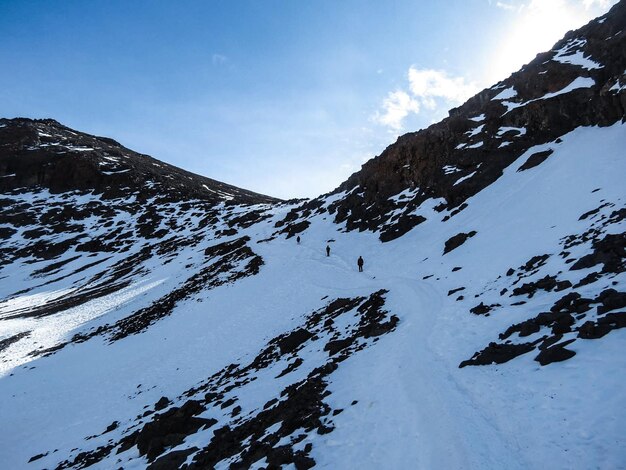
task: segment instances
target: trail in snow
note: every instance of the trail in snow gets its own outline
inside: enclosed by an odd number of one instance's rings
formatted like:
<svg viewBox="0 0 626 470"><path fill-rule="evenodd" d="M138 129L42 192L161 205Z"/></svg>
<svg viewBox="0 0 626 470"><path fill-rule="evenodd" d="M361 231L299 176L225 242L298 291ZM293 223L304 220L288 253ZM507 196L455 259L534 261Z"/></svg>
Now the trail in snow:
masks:
<svg viewBox="0 0 626 470"><path fill-rule="evenodd" d="M588 222L578 220L582 212L597 208L605 200L623 207L624 125L609 128L580 129L554 145L554 154L537 168L517 173L526 156L511 166L499 180L469 200L467 208L447 222L431 206L421 209L427 220L399 239L382 245L373 233L346 232L323 217L314 217L299 246L293 238L257 243L274 233L274 225L290 208L278 208L274 218L238 233L252 237L249 246L265 260L259 274L197 295L179 305L171 316L161 319L143 333L107 345L100 337L62 350L50 357L37 359L0 379L0 421L13 424L0 430L0 460L9 468L31 468L25 462L39 452L60 449L39 463L54 466L89 435L99 434L114 420L125 421L141 414L162 396L175 397L231 363L256 356L268 339L301 326L304 317L334 298L364 296L383 288L389 290L384 308L400 318L397 330L345 361L333 375L328 401L345 411L333 418L336 429L330 434L316 436L312 455L321 468L527 468L542 468L548 461L556 468L621 467L626 423L622 401L625 329L613 331L600 341L576 341L576 358L542 368L528 354L500 366L458 368L459 363L496 338L503 328L544 311L563 293L539 293L520 308L511 307L514 299L497 294L507 281L505 270L525 263L530 257L545 253L552 257L537 277L561 270L575 281L590 271L571 274L558 254L562 237L586 230ZM179 276L136 297L137 303L151 301L184 278L189 252L184 252L166 268L153 267ZM478 234L456 250L442 256L444 242L453 235L475 229ZM470 314L468 310L482 300L504 304L490 318ZM465 286L462 301L447 295L448 290ZM624 274L610 279L620 291L624 289ZM356 261L360 254L365 258L365 273L358 273ZM581 291L584 295L606 287L603 282ZM109 313L90 321L87 326L104 323ZM325 255L326 242L333 237L331 257ZM138 306L115 312L116 317ZM136 455L133 464L146 463ZM539 145L527 154L547 148ZM590 247L582 244L579 255Z"/></svg>

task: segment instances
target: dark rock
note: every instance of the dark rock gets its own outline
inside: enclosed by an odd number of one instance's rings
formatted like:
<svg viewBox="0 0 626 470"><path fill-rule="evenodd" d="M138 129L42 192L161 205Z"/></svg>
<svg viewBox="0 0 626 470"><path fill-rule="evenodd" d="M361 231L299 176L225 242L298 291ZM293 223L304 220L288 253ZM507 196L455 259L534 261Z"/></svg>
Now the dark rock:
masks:
<svg viewBox="0 0 626 470"><path fill-rule="evenodd" d="M486 348L479 352L475 353L472 359L461 362L458 368L460 368L470 365L480 365L501 364L509 361L518 356L526 353L534 349L534 345L530 343L514 344L499 344L492 342Z"/></svg>
<svg viewBox="0 0 626 470"><path fill-rule="evenodd" d="M524 295L528 295L528 298L532 298L537 290L541 290L550 291L554 290L559 291L571 287L571 283L568 281L557 281L556 276L552 276L546 275L545 277L533 282L525 283L521 286L513 289L512 296Z"/></svg>
<svg viewBox="0 0 626 470"><path fill-rule="evenodd" d="M153 460L167 448L180 444L188 434L195 432L202 427L208 428L218 422L214 419L197 418L193 416L203 411L204 407L200 405L198 401L190 400L179 408L175 407L170 409L162 415L158 415L154 421L145 424L136 437L135 443L139 451L140 455L146 455L149 461Z"/></svg>
<svg viewBox="0 0 626 470"><path fill-rule="evenodd" d="M567 360L573 357L577 353L564 347L570 344L576 340L572 339L544 349L535 357L535 360L539 362L543 366L555 362L559 362Z"/></svg>
<svg viewBox="0 0 626 470"><path fill-rule="evenodd" d="M469 233L460 233L452 237L445 242L444 253L445 254L455 249L464 244L467 239L473 237L478 232L474 231L470 231Z"/></svg>
<svg viewBox="0 0 626 470"><path fill-rule="evenodd" d="M581 258L570 267L571 270L578 270L592 267L602 262L603 266L602 272L619 273L626 271L625 263L626 257L626 233L605 235L603 239L594 241L592 245L593 252Z"/></svg>
<svg viewBox="0 0 626 470"><path fill-rule="evenodd" d="M574 287L577 288L594 283L595 282L602 277L601 273L596 272L592 272L579 281Z"/></svg>
<svg viewBox="0 0 626 470"><path fill-rule="evenodd" d="M610 205L609 203L604 203L606 204L603 204L597 208L589 211L581 215L578 220L584 220L598 213L601 209Z"/></svg>
<svg viewBox="0 0 626 470"><path fill-rule="evenodd" d="M197 447L190 447L192 448L170 452L157 459L153 462L146 468L149 470L168 470L178 468L186 461L189 455L199 450Z"/></svg>
<svg viewBox="0 0 626 470"><path fill-rule="evenodd" d="M379 239L383 242L387 242L398 238L407 233L416 226L426 221L426 218L422 216L408 215L402 215L396 222L387 227L383 227Z"/></svg>
<svg viewBox="0 0 626 470"><path fill-rule="evenodd" d="M581 295L576 292L572 292L557 300L554 304L550 309L552 312L569 311L571 310L575 302L580 301Z"/></svg>
<svg viewBox="0 0 626 470"><path fill-rule="evenodd" d="M38 460L48 455L48 452L44 453L38 454L32 457L28 460L28 463L30 463L34 461Z"/></svg>
<svg viewBox="0 0 626 470"><path fill-rule="evenodd" d="M578 333L578 337L584 339L596 339L600 338L604 336L610 332L612 328L607 324L598 324L592 321L588 321L579 327Z"/></svg>
<svg viewBox="0 0 626 470"><path fill-rule="evenodd" d="M6 349L12 344L24 338L28 337L31 333L31 331L26 331L14 335L2 340L0 340L0 352L1 352Z"/></svg>
<svg viewBox="0 0 626 470"><path fill-rule="evenodd" d="M113 421L106 429L104 432L105 433L111 432L119 427L119 422L117 421Z"/></svg>
<svg viewBox="0 0 626 470"><path fill-rule="evenodd" d="M449 296L454 294L455 293L465 289L465 287L461 287L457 288L454 289L450 290L449 290L447 295Z"/></svg>
<svg viewBox="0 0 626 470"><path fill-rule="evenodd" d="M324 351L328 351L330 357L351 345L353 341L352 338L345 338L345 339L329 341L324 347Z"/></svg>
<svg viewBox="0 0 626 470"><path fill-rule="evenodd" d="M299 329L295 330L278 341L278 346L279 346L281 355L295 351L299 346L310 339L314 335L305 329L301 328Z"/></svg>
<svg viewBox="0 0 626 470"><path fill-rule="evenodd" d="M524 164L519 167L518 172L526 170L537 166L545 161L554 151L550 149L545 151L537 152L530 155Z"/></svg>
<svg viewBox="0 0 626 470"><path fill-rule="evenodd" d="M157 402L154 407L155 411L159 411L167 407L171 402L167 397L163 396Z"/></svg>
<svg viewBox="0 0 626 470"><path fill-rule="evenodd" d="M51 119L37 120L19 118L1 120L0 140L4 143L0 148L0 176L16 175L10 178L0 178L0 193L6 193L14 189L44 187L55 193L70 191L92 191L107 197L126 197L129 189L146 193L151 187L163 194L176 195L183 200L198 199L218 204L222 199L217 194L229 194L233 203L250 204L277 202L276 199L251 192L185 171L128 149L111 139L90 135L72 130ZM102 164L109 165L105 157L122 157L124 164L106 173L102 171ZM56 136L54 141L43 142L40 131ZM90 147L89 151L73 151L73 147ZM62 140L62 146L53 144ZM153 182L152 186L145 184L149 181Z"/></svg>
<svg viewBox="0 0 626 470"><path fill-rule="evenodd" d="M598 297L598 299L603 305L598 307L598 314L602 314L612 310L626 307L626 292L617 292L614 288L604 290Z"/></svg>
<svg viewBox="0 0 626 470"><path fill-rule="evenodd" d="M502 306L499 304L485 305L482 301L480 304L470 309L470 312L477 315L483 315L487 314L493 309Z"/></svg>
<svg viewBox="0 0 626 470"><path fill-rule="evenodd" d="M529 272L537 269L545 264L549 257L548 253L543 255L538 255L533 257L524 264L519 269L526 272Z"/></svg>

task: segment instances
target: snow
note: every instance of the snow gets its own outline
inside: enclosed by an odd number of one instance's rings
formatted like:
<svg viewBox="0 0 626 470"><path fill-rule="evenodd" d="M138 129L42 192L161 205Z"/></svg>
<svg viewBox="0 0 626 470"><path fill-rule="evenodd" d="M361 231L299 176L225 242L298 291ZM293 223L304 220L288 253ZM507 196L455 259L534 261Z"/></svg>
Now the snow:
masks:
<svg viewBox="0 0 626 470"><path fill-rule="evenodd" d="M513 88L515 87L509 87L501 92L493 98L491 99L494 100L506 100L517 96L517 91Z"/></svg>
<svg viewBox="0 0 626 470"><path fill-rule="evenodd" d="M590 70L603 68L603 65L590 59L587 57L585 57L582 51L577 51L572 54L568 55L556 55L553 59L559 62L570 64L579 66L587 70Z"/></svg>
<svg viewBox="0 0 626 470"><path fill-rule="evenodd" d="M532 153L550 148L548 144L533 147L509 166L497 181L468 200L468 207L445 223L433 216L437 200L429 199L418 208L428 219L401 238L384 244L371 232L342 232L323 214L313 217L300 245L280 237L260 244L276 230L274 224L295 206L273 206L271 218L238 233L252 237L248 245L266 261L258 275L197 293L143 333L109 344L100 338L69 346L48 357L23 357L36 340L49 343L133 312L169 292L196 269L218 228L200 231L205 238L197 247L183 246L167 266L157 255L147 263L147 273L125 289L57 315L42 318L1 320L0 339L27 328L34 332L0 353L5 375L0 378L0 422L11 424L0 428L0 460L5 468L54 468L77 447L92 449L120 436L124 427L85 442L85 437L101 433L115 419L126 425L162 396L176 397L226 365L255 357L269 339L300 325L307 314L334 298L367 295L382 288L389 290L385 308L401 318L397 330L381 337L379 342L348 358L330 378L328 404L345 410L332 418L335 428L331 434L308 436L318 468L506 468L553 469L620 468L626 460L626 410L623 405L626 329L615 330L599 341L577 341L571 346L578 353L572 360L541 367L528 354L502 365L458 368L459 362L470 357L512 323L530 318L551 305L555 293L539 293L522 306L511 307L512 298L497 296L507 280L497 278L510 267L523 264L534 255L561 251L560 238L587 230L590 220L578 220L582 212L598 207L603 199L624 205L626 126L618 124L601 128L580 128L564 136L552 155L538 167L516 172ZM259 407L282 386L303 377L323 357L319 349L303 349L304 366L295 375L274 379L281 364L258 375L258 379L232 392L237 394L244 413ZM20 264L0 285L2 314L62 296L74 278L10 298L34 267ZM105 459L94 468L144 468L147 462L134 449ZM486 318L467 313L479 300L503 302L503 309ZM472 230L478 233L457 249L441 257L444 242L455 234ZM561 270L570 276L564 261L554 254L538 276ZM211 428L188 437L182 447L205 445L212 435ZM36 205L56 196L44 193L6 196ZM464 285L465 300L457 301L446 291ZM86 204L96 196L76 195L71 198L75 204ZM356 257L365 257L365 273L356 272ZM330 258L322 251L329 238L335 239ZM622 291L626 284L623 272L612 279ZM349 315L341 319L343 329L359 319ZM215 407L209 411L224 420L228 411ZM59 449L28 465L30 456ZM191 236L197 219L179 233ZM325 206L347 194L339 193L325 199ZM593 284L580 291L585 295L598 290ZM184 212L174 203L171 207L181 219ZM115 221L130 219L122 211ZM9 243L18 243L22 235L14 235ZM576 247L583 254L589 243Z"/></svg>
<svg viewBox="0 0 626 470"><path fill-rule="evenodd" d="M622 85L620 84L620 80L617 80L615 84L609 89L609 91L613 91L617 93L621 92L622 90L626 89L626 82ZM622 75L622 76L626 76L626 70L625 70Z"/></svg>
<svg viewBox="0 0 626 470"><path fill-rule="evenodd" d="M481 141L474 144L466 146L467 149L472 149L479 148L483 146L483 142Z"/></svg>
<svg viewBox="0 0 626 470"><path fill-rule="evenodd" d="M81 152L92 151L95 149L91 147L87 147L69 146L64 146L69 150Z"/></svg>
<svg viewBox="0 0 626 470"><path fill-rule="evenodd" d="M480 122L484 120L485 118L485 114L481 114L481 115L470 118L469 119L476 122Z"/></svg>
<svg viewBox="0 0 626 470"><path fill-rule="evenodd" d="M580 49L586 44L586 40L582 39L572 39L562 48L558 50L553 58L557 62L579 66L587 70L600 69L604 66L592 60L588 57L585 57L583 52Z"/></svg>
<svg viewBox="0 0 626 470"><path fill-rule="evenodd" d="M471 131L464 133L468 135L468 137L472 137L481 133L483 128L484 128L484 124L477 127Z"/></svg>
<svg viewBox="0 0 626 470"><path fill-rule="evenodd" d="M589 88L595 86L595 81L589 77L577 77L569 84L560 90L546 94L541 97L520 103L504 101L501 103L506 106L508 110L503 114L506 114L512 110L521 107L528 105L528 104L536 101L548 99L561 95L569 93L574 90L582 88Z"/></svg>
<svg viewBox="0 0 626 470"><path fill-rule="evenodd" d="M562 89L552 93L549 93L536 100L548 99L557 96L568 93L576 89L583 88L587 88L595 86L595 82L592 78L588 77L577 77L568 85Z"/></svg>
<svg viewBox="0 0 626 470"><path fill-rule="evenodd" d="M476 174L476 171L475 171L471 173L470 174L460 178L454 183L453 182L453 186L455 186L468 179L472 177Z"/></svg>
<svg viewBox="0 0 626 470"><path fill-rule="evenodd" d="M504 127L500 127L497 133L498 136L501 136L510 131L514 131L517 132L516 138L517 137L522 136L526 134L526 128L510 127L502 126Z"/></svg>
<svg viewBox="0 0 626 470"><path fill-rule="evenodd" d="M2 336L8 337L24 331L32 332L28 337L17 342L9 347L10 358L0 363L0 377L17 367L33 360L29 353L38 347L46 349L51 347L68 338L69 333L77 327L123 306L127 307L134 298L150 290L163 283L163 279L152 281L148 279L77 307L68 309L49 318L19 318L4 320L3 325ZM39 305L52 299L61 297L71 292L69 289L64 291L56 291L21 297L5 305L0 305L3 311L11 313L16 310Z"/></svg>
<svg viewBox="0 0 626 470"><path fill-rule="evenodd" d="M461 169L453 165L447 165L442 168L444 172L446 175L451 174L456 172L461 171Z"/></svg>
<svg viewBox="0 0 626 470"><path fill-rule="evenodd" d="M412 198L419 190L419 188L407 188L401 192L389 198L389 200L394 202L397 203L400 201Z"/></svg>
<svg viewBox="0 0 626 470"><path fill-rule="evenodd" d="M208 191L216 194L225 200L230 200L234 199L233 195L218 190L214 190L208 187L207 185L203 184L202 186Z"/></svg>

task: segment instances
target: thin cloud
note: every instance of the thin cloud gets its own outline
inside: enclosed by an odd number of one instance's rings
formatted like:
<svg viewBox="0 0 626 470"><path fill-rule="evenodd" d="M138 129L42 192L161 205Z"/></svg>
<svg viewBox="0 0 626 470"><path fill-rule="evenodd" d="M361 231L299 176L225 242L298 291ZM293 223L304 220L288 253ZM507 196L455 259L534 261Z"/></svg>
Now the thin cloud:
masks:
<svg viewBox="0 0 626 470"><path fill-rule="evenodd" d="M555 6L559 8L563 11L567 9L574 9L582 7L586 10L594 9L601 10L606 10L611 6L615 4L619 0L535 0L521 1L509 0L507 1L496 1L495 6L502 9L511 11L516 10L522 12L527 9L533 11L554 10ZM488 1L490 5L495 4L490 0ZM595 17L596 12L593 13Z"/></svg>
<svg viewBox="0 0 626 470"><path fill-rule="evenodd" d="M418 102L407 93L401 90L398 90L394 92L390 92L382 104L383 112L377 111L373 117L374 121L395 130L401 130L403 120L410 113L418 113L420 108Z"/></svg>
<svg viewBox="0 0 626 470"><path fill-rule="evenodd" d="M609 9L607 8L617 2L610 0L583 0L583 4L586 9L591 9L589 8L598 7L604 9Z"/></svg>
<svg viewBox="0 0 626 470"><path fill-rule="evenodd" d="M497 3L496 1L496 7L506 10L514 10L517 8L513 5L508 3L498 1Z"/></svg>
<svg viewBox="0 0 626 470"><path fill-rule="evenodd" d="M442 114L442 107L448 108L462 103L477 92L478 88L475 84L466 82L465 77L456 77L448 75L446 71L429 69L419 69L412 66L407 72L408 86L408 91L398 90L390 93L383 101L381 106L382 110L376 112L372 117L373 121L385 126L394 131L403 130L403 122L410 113L419 114L421 110L426 110L429 117L435 117L439 118Z"/></svg>
<svg viewBox="0 0 626 470"><path fill-rule="evenodd" d="M225 56L220 54L213 54L212 57L212 65L217 66L225 64L228 60L229 59Z"/></svg>
<svg viewBox="0 0 626 470"><path fill-rule="evenodd" d="M460 104L466 100L478 91L476 84L466 82L464 77L453 77L448 75L445 71L428 69L418 69L411 67L408 72L408 78L411 91L415 97L419 97L425 102L430 101L430 106L426 105L429 109L434 109L433 101L440 98L448 104Z"/></svg>

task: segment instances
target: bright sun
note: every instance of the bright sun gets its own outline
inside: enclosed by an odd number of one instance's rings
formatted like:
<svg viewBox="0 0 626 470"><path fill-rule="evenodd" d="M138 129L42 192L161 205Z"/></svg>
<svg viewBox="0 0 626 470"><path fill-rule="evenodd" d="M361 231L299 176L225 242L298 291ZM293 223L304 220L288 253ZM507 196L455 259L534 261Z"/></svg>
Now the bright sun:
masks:
<svg viewBox="0 0 626 470"><path fill-rule="evenodd" d="M502 43L495 51L487 79L492 83L504 79L530 61L539 53L548 50L568 31L579 27L607 9L612 4L617 1L599 1L587 0L575 2L564 0L533 0L529 3L513 7L515 11L516 18Z"/></svg>

